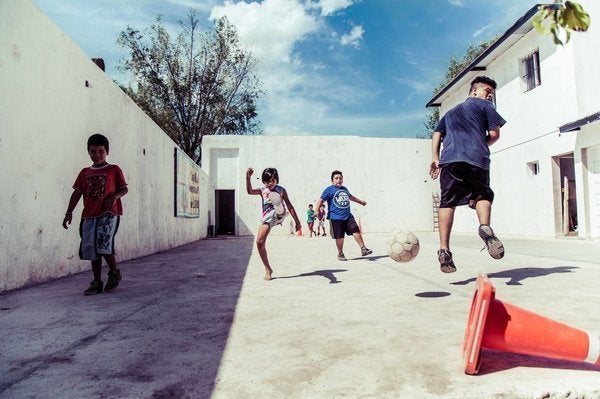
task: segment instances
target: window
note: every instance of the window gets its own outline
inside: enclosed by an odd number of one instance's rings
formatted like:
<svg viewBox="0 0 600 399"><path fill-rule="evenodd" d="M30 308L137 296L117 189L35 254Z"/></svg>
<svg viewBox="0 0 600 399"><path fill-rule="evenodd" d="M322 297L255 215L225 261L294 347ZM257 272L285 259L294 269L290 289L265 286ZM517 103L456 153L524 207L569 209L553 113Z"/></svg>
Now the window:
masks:
<svg viewBox="0 0 600 399"><path fill-rule="evenodd" d="M531 176L534 176L539 174L539 161L533 161L535 162L531 162L527 163L528 168Z"/></svg>
<svg viewBox="0 0 600 399"><path fill-rule="evenodd" d="M521 62L521 68L522 72L521 76L524 84L524 91L529 91L533 89L541 84L540 71L539 54L539 50L536 50L535 52L524 58Z"/></svg>

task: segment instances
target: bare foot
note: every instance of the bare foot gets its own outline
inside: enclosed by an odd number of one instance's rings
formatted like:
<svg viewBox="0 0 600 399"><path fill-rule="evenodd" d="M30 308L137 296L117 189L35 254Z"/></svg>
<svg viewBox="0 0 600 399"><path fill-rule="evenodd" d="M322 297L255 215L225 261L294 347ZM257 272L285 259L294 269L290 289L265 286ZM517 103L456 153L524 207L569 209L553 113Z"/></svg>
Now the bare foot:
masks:
<svg viewBox="0 0 600 399"><path fill-rule="evenodd" d="M272 268L268 267L267 266L265 273L264 280L268 281L272 280L272 275L273 271Z"/></svg>

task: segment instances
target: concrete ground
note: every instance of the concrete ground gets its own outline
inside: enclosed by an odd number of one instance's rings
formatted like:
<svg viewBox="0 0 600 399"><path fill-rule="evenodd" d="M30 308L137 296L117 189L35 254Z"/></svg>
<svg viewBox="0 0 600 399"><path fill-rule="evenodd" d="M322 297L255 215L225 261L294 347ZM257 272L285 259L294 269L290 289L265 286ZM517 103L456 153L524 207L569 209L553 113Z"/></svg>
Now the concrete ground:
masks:
<svg viewBox="0 0 600 399"><path fill-rule="evenodd" d="M333 241L327 237L270 236L267 245L276 280L263 282L263 268L251 237L209 239L120 264L125 278L113 292L86 297L81 294L90 281L91 271L0 295L0 398L467 398L600 398L600 366L483 349L480 373L475 376L463 374L462 345L477 273L486 273L495 285L496 298L585 331L600 330L600 242L574 239L530 239L502 237L508 254L500 261L489 258L476 234L453 237L453 250L458 272L447 275L440 272L436 261L437 233L418 232L422 250L416 259L408 264L395 263L384 253L388 234L365 234L365 241L375 252L363 259L352 237L346 241L347 262L338 262ZM531 341L554 332L531 330Z"/></svg>

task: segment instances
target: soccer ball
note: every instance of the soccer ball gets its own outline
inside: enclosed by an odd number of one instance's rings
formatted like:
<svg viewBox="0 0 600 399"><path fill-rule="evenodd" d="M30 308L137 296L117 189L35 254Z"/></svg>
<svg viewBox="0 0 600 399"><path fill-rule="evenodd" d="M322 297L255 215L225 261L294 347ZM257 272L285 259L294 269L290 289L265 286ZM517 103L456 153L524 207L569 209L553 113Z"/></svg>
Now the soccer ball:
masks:
<svg viewBox="0 0 600 399"><path fill-rule="evenodd" d="M387 253L394 261L401 262L408 262L414 259L418 255L420 247L418 238L412 232L399 230L391 236L387 243Z"/></svg>

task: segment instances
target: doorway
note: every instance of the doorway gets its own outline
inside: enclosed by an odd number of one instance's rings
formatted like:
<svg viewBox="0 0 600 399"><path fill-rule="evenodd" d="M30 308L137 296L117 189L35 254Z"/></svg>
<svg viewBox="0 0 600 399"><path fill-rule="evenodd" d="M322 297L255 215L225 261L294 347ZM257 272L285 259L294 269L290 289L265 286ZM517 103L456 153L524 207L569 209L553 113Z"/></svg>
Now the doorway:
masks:
<svg viewBox="0 0 600 399"><path fill-rule="evenodd" d="M578 227L578 223L575 175L575 169L573 152L555 158L560 170L561 204L561 230L564 235L577 235Z"/></svg>
<svg viewBox="0 0 600 399"><path fill-rule="evenodd" d="M216 214L215 226L217 235L235 235L235 190L215 190L215 216Z"/></svg>

